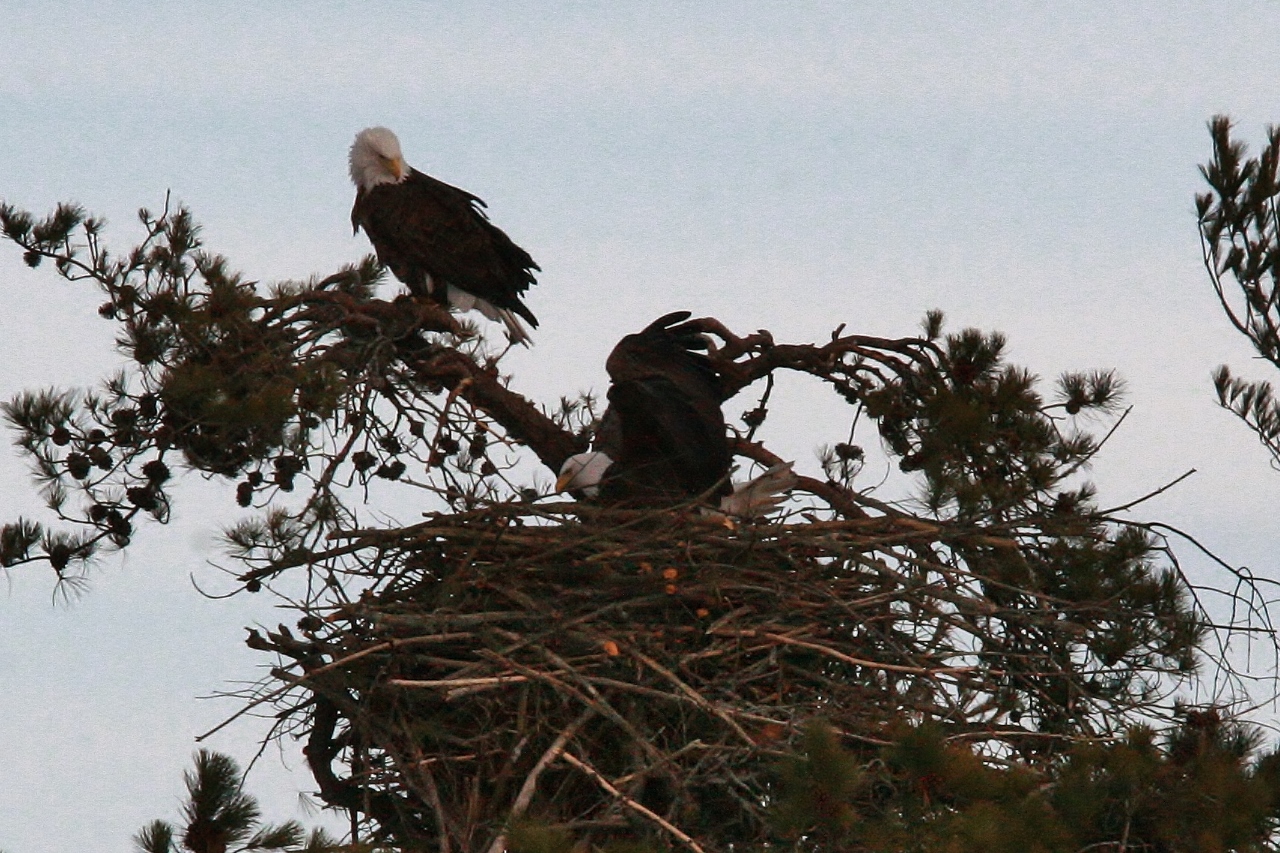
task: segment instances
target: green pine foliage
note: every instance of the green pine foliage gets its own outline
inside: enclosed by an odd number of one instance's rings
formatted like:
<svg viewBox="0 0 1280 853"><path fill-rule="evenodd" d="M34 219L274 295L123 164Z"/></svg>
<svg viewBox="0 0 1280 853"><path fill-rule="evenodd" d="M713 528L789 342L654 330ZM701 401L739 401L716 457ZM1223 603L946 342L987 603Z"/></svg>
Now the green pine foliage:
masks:
<svg viewBox="0 0 1280 853"><path fill-rule="evenodd" d="M1056 399L1046 402L1036 390L1037 378L1026 370L1004 362L1005 337L969 329L941 338L938 364L921 363L898 383L890 383L862 396L868 415L878 422L881 434L905 471L920 471L925 477L924 501L931 511L971 522L1014 523L1020 518L1084 504L1092 498L1092 488L1082 484L1074 488L1064 488L1098 452L1098 441L1074 427L1081 413L1112 413L1120 404L1124 386L1112 372L1066 374L1059 379ZM942 315L936 312L926 318L925 327L932 340L942 334Z"/></svg>
<svg viewBox="0 0 1280 853"><path fill-rule="evenodd" d="M1266 144L1257 157L1250 157L1245 144L1233 138L1230 118L1217 115L1209 124L1213 147L1213 159L1199 168L1210 190L1195 197L1205 264L1216 294L1231 324L1246 337L1261 357L1275 367L1280 367L1280 210L1276 201L1280 198L1280 127L1268 127ZM1273 385L1267 380L1250 380L1237 376L1224 364L1212 376L1220 405L1235 414L1252 430L1276 461L1280 463L1280 404L1276 400Z"/></svg>
<svg viewBox="0 0 1280 853"><path fill-rule="evenodd" d="M529 820L522 820L514 825L507 835L506 850L510 853L587 853L588 849L602 853L660 853L671 848L663 844L632 841L613 841L587 848L570 832L564 828Z"/></svg>
<svg viewBox="0 0 1280 853"><path fill-rule="evenodd" d="M179 853L182 849L194 853L248 853L252 851L278 851L282 853L328 853L339 849L337 842L321 830L306 831L296 820L274 825L262 823L261 812L256 799L241 790L241 771L233 759L223 754L201 749L195 755L193 769L184 774L188 797L183 806L183 826L177 827L162 820L150 822L133 838L140 853Z"/></svg>
<svg viewBox="0 0 1280 853"><path fill-rule="evenodd" d="M796 850L838 850L874 853L1077 853L1082 850L1129 850L1156 853L1270 852L1280 820L1280 752L1258 753L1258 734L1209 710L1185 710L1182 722L1161 741L1149 727L1135 727L1123 740L1082 744L1054 764L1041 770L985 759L934 725L898 727L891 742L877 750L848 751L830 728L815 722L806 730L800 754L779 766L779 796L773 812L777 831Z"/></svg>
<svg viewBox="0 0 1280 853"><path fill-rule="evenodd" d="M51 390L23 393L3 406L4 417L19 432L19 445L33 461L46 505L75 532L50 532L30 521L7 525L0 532L0 566L47 560L62 577L74 579L101 549L128 546L141 518L168 519L172 470L178 464L223 477L244 476L237 498L246 506L263 487L291 492L298 477L310 477L307 460L325 441L322 423L337 417L353 386L343 370L378 371L379 362L358 349L368 334L357 328L343 350L325 338L346 319L342 306L368 296L383 273L371 256L322 280L278 285L269 298L228 268L226 258L206 252L189 211L167 209L160 214L140 210L144 240L120 257L100 245L102 221L88 217L80 206L65 203L43 219L0 203L0 233L21 246L30 267L49 259L64 279L93 282L107 296L98 313L119 325L118 347L134 365L89 392ZM311 506L312 513L325 510L322 499ZM307 332L301 334L295 324L305 318Z"/></svg>

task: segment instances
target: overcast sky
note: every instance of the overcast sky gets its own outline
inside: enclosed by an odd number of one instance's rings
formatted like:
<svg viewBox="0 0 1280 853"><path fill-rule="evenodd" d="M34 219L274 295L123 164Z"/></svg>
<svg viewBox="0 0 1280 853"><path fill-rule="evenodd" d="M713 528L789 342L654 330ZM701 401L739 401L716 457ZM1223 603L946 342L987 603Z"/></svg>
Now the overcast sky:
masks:
<svg viewBox="0 0 1280 853"><path fill-rule="evenodd" d="M160 206L167 190L195 211L208 245L256 280L326 274L369 251L350 231L346 151L356 130L379 123L397 130L410 164L485 197L495 221L533 254L545 271L527 301L542 321L535 348L509 358L515 388L543 402L604 384L603 360L614 341L667 311L686 308L745 331L767 326L780 341L817 341L842 321L854 333L913 335L926 309L943 308L954 330L967 324L1006 332L1014 360L1051 379L1065 369L1117 368L1128 381L1133 412L1093 470L1105 504L1121 504L1195 467L1199 473L1140 511L1186 528L1233 563L1278 578L1280 477L1243 427L1214 406L1209 374L1219 362L1265 377L1217 307L1201 265L1193 208L1211 115L1228 111L1254 141L1280 116L1280 3L654 3L330 3L288 4L0 3L0 199L42 212L69 198L108 218L107 241L120 248L139 237L135 209ZM0 589L0 848L9 853L130 849L130 835L152 817L174 818L194 736L236 709L234 701L199 699L261 676L265 661L242 646L243 626L282 619L265 600L206 601L193 588L226 589L214 541L227 496L191 477L169 529L145 529L128 556L102 564L84 598L54 605L47 571L18 569ZM0 244L0 398L34 386L91 384L115 363L111 327L94 313L101 296L23 267L17 250ZM811 471L815 446L842 436L840 413L800 381L780 389L767 440ZM311 788L295 747L266 754L248 783L276 820L299 816L297 792ZM0 519L28 511L34 498L22 462L7 454L0 462ZM265 726L248 720L208 743L246 762ZM1185 548L1192 572L1208 566Z"/></svg>

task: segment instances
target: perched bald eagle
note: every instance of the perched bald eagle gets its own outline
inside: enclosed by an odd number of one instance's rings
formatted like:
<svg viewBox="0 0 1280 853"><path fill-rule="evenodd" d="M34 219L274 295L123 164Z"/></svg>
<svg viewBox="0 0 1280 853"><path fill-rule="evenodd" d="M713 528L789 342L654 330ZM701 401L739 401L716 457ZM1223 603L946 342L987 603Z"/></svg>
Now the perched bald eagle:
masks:
<svg viewBox="0 0 1280 853"><path fill-rule="evenodd" d="M349 152L350 175L357 189L352 215L353 232L363 228L373 245L380 261L415 294L459 310L477 309L491 320L502 320L513 340L527 346L531 339L520 318L537 328L537 319L519 298L535 280L533 272L541 270L528 253L488 220L482 199L407 166L397 136L385 127L372 127L359 132Z"/></svg>
<svg viewBox="0 0 1280 853"><path fill-rule="evenodd" d="M734 489L729 479L732 454L721 407L724 391L721 376L710 359L700 351L707 349L707 339L684 323L690 312L677 312L662 317L638 333L626 336L615 346L605 365L611 379L608 408L603 416L590 452L575 455L562 464L557 489L579 492L609 502L648 506L679 503L703 495L729 515L753 515L777 504L796 481L789 462L773 467L757 478Z"/></svg>

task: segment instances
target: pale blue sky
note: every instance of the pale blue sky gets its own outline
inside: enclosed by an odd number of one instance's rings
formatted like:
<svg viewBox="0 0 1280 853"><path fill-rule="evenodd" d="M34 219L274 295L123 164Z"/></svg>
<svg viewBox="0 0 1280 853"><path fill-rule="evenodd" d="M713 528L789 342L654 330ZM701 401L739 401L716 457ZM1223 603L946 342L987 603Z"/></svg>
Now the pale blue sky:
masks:
<svg viewBox="0 0 1280 853"><path fill-rule="evenodd" d="M1094 470L1106 503L1122 503L1194 467L1201 472L1145 511L1189 529L1232 561L1280 578L1275 517L1280 480L1243 428L1214 407L1208 373L1222 360L1264 376L1216 308L1200 262L1192 204L1212 113L1229 111L1252 139L1280 116L1280 3L564 3L26 4L0 0L0 199L41 211L70 198L109 218L108 240L121 246L138 236L133 212L172 191L204 222L206 242L253 278L305 277L360 257L369 246L350 234L346 150L357 129L379 123L397 130L410 163L485 197L495 220L533 254L546 271L527 301L543 322L534 348L509 359L515 387L543 401L604 384L603 358L616 339L667 311L685 307L745 330L768 326L782 340L818 340L841 321L857 332L907 336L927 309L943 308L953 324L1006 331L1015 359L1048 378L1065 369L1115 367L1128 379L1135 410ZM11 853L129 849L129 835L151 817L173 816L194 735L236 706L195 698L259 676L263 662L240 645L244 624L277 619L266 601L205 602L191 586L219 587L212 543L224 502L196 480L169 530L146 530L127 559L103 565L84 600L54 608L44 572L14 571L0 600L0 848ZM111 362L111 328L93 313L99 298L25 269L8 244L0 246L0 398L45 383L86 384ZM810 468L814 446L843 434L839 413L801 382L781 388L768 440ZM290 775L272 753L249 783L278 818L293 816L305 773ZM7 520L31 502L20 462L0 459L0 511ZM211 745L247 759L261 727L251 723L219 736Z"/></svg>

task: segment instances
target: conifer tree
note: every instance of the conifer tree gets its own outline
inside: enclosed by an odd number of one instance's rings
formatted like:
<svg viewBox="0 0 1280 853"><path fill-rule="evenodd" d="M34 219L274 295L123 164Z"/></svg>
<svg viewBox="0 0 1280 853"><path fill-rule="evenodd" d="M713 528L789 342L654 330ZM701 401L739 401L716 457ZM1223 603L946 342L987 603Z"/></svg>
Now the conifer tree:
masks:
<svg viewBox="0 0 1280 853"><path fill-rule="evenodd" d="M590 396L541 407L501 373L502 351L437 307L415 298L378 299L382 271L371 257L327 277L260 288L205 248L189 211L142 212L143 242L118 256L103 245L103 223L69 204L42 218L3 204L0 229L34 268L48 261L59 276L99 287L129 367L92 389L23 392L4 407L56 523L18 518L0 528L0 565L48 565L67 584L105 552L132 546L144 521L168 521L180 469L216 479L244 516L225 536L245 595L303 578L293 625L249 633L248 644L274 660L270 677L244 696L249 708L275 708L278 736L299 739L322 801L351 815L353 843L408 850L896 850L1269 849L1277 815L1276 759L1220 711L1176 705L1205 667L1232 674L1209 654L1220 637L1169 553L1155 528L1102 506L1084 473L1121 414L1122 385L1111 372L1066 374L1046 393L1031 372L1006 363L1003 336L971 330L948 333L934 312L917 335L894 340L835 331L825 344L779 344L766 330L739 336L710 317L689 322L710 337L727 407L750 386L752 398L735 427L734 451L745 466L779 462L762 441L774 386L789 370L815 377L850 408L814 474L802 474L790 504L773 518L728 523L688 506L638 509L572 501L537 486L587 443L600 411ZM884 500L859 477L877 447L915 487L904 500ZM1224 594L1261 619L1246 578L1229 578ZM177 831L156 823L139 838L147 850L171 848ZM234 789L224 784L203 814L236 816ZM241 819L226 844L251 840Z"/></svg>
<svg viewBox="0 0 1280 853"><path fill-rule="evenodd" d="M233 759L226 755L201 749L194 756L194 769L184 774L188 797L183 806L183 826L179 828L163 820L156 820L144 827L135 837L136 848L143 853L176 853L181 849L197 853L248 853L252 851L282 851L286 853L324 853L335 848L337 844L320 829L308 833L295 820L276 825L262 825L260 807L254 798L241 790L241 771Z"/></svg>
<svg viewBox="0 0 1280 853"><path fill-rule="evenodd" d="M1280 368L1280 209L1276 206L1280 191L1277 167L1280 160L1280 127L1267 128L1267 143L1257 157L1249 157L1245 144L1232 138L1230 118L1218 115L1209 124L1213 145L1213 158L1199 168L1210 189L1196 198L1205 266L1216 294L1229 322L1246 337L1262 359ZM1237 415L1252 430L1276 462L1280 464L1280 404L1271 381L1246 379L1237 376L1224 364L1215 371L1213 379L1220 404Z"/></svg>

